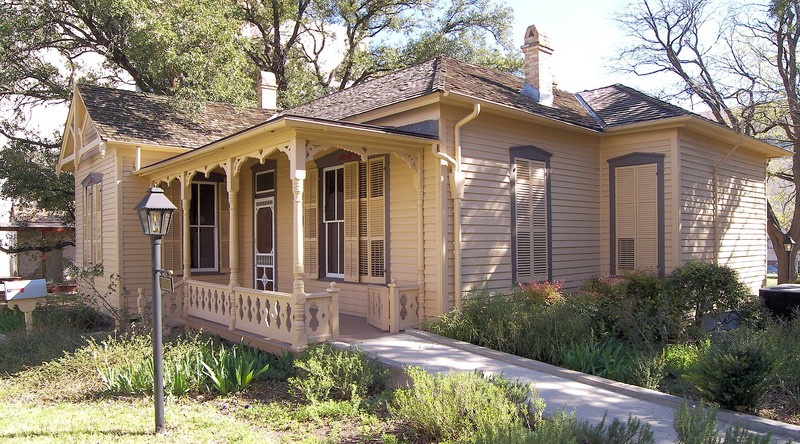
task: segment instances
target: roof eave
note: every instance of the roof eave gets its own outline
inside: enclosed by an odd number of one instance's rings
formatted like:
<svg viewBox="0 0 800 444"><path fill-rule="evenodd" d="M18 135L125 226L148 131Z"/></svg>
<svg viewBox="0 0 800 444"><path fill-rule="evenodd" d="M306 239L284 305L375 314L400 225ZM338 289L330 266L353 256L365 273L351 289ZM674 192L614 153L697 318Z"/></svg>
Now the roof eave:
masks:
<svg viewBox="0 0 800 444"><path fill-rule="evenodd" d="M588 135L597 135L603 133L598 130L589 128L549 117L518 109L510 106L468 95L451 91L443 94L442 103L450 101L469 104L479 103L485 109L490 109L500 114L522 119L527 120L531 120L541 125L557 128Z"/></svg>
<svg viewBox="0 0 800 444"><path fill-rule="evenodd" d="M295 138L300 131L336 132L352 135L368 135L382 137L387 137L396 141L418 145L427 145L437 142L432 138L390 131L355 123L330 121L296 116L283 115L195 149L178 155L131 173L136 176L146 176L172 167L179 163L203 156L217 148L236 144L264 133L275 133L279 131L291 131Z"/></svg>
<svg viewBox="0 0 800 444"><path fill-rule="evenodd" d="M630 134L639 132L665 129L686 128L730 144L734 145L742 141L742 146L748 149L761 154L768 158L778 158L788 156L792 153L751 136L742 136L739 132L694 115L686 115L662 119L658 119L611 127L607 128L605 132L607 136Z"/></svg>

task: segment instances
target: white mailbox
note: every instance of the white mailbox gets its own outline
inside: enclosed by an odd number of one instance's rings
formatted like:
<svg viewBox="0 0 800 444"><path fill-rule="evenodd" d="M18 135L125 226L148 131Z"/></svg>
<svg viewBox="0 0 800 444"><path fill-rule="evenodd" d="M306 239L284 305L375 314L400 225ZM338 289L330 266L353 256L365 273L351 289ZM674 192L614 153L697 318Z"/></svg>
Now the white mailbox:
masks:
<svg viewBox="0 0 800 444"><path fill-rule="evenodd" d="M45 279L40 279L36 280L26 280L8 281L4 282L5 292L5 298L9 307L17 307L24 313L25 317L26 330L31 331L33 326L32 323L32 312L39 304L44 303L47 296L47 288Z"/></svg>

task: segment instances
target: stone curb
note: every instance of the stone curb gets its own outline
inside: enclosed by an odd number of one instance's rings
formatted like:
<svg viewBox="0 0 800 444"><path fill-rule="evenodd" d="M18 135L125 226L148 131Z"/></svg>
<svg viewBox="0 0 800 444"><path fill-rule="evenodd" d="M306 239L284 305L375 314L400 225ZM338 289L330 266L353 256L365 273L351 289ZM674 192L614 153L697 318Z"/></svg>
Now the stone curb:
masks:
<svg viewBox="0 0 800 444"><path fill-rule="evenodd" d="M455 348L506 363L578 382L620 394L674 408L678 408L684 401L694 406L699 404L679 397L644 388L570 370L533 360L448 338L424 331L412 329L408 329L404 333L435 343ZM765 434L770 433L773 437L800 440L800 426L731 411L720 408L717 413L717 421L728 425L741 427L753 432Z"/></svg>

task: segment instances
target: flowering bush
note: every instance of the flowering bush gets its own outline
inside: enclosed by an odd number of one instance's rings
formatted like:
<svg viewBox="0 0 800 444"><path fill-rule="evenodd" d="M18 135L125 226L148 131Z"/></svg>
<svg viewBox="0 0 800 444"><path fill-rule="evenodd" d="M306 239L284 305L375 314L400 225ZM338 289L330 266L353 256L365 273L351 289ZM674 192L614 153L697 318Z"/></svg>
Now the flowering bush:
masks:
<svg viewBox="0 0 800 444"><path fill-rule="evenodd" d="M564 297L561 291L564 281L537 281L526 283L519 283L520 291L534 304L553 305L563 300Z"/></svg>

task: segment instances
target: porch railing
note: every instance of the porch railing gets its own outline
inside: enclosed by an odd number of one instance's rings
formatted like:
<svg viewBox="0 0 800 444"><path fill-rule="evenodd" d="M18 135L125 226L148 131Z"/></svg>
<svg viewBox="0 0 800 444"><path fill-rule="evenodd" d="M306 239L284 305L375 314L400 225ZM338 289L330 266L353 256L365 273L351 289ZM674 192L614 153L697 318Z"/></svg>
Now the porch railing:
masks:
<svg viewBox="0 0 800 444"><path fill-rule="evenodd" d="M225 325L231 331L237 330L289 343L294 347L300 347L312 342L337 339L339 333L338 290L333 282L325 292L308 294L300 296L289 293L257 290L243 287L234 287L193 280L188 280L185 284L186 289L184 307L185 315Z"/></svg>
<svg viewBox="0 0 800 444"><path fill-rule="evenodd" d="M422 304L422 298L419 285L398 286L394 278L388 286L368 286L367 290L368 308L368 323L382 330L394 333L410 328L416 328L424 317L424 310Z"/></svg>

